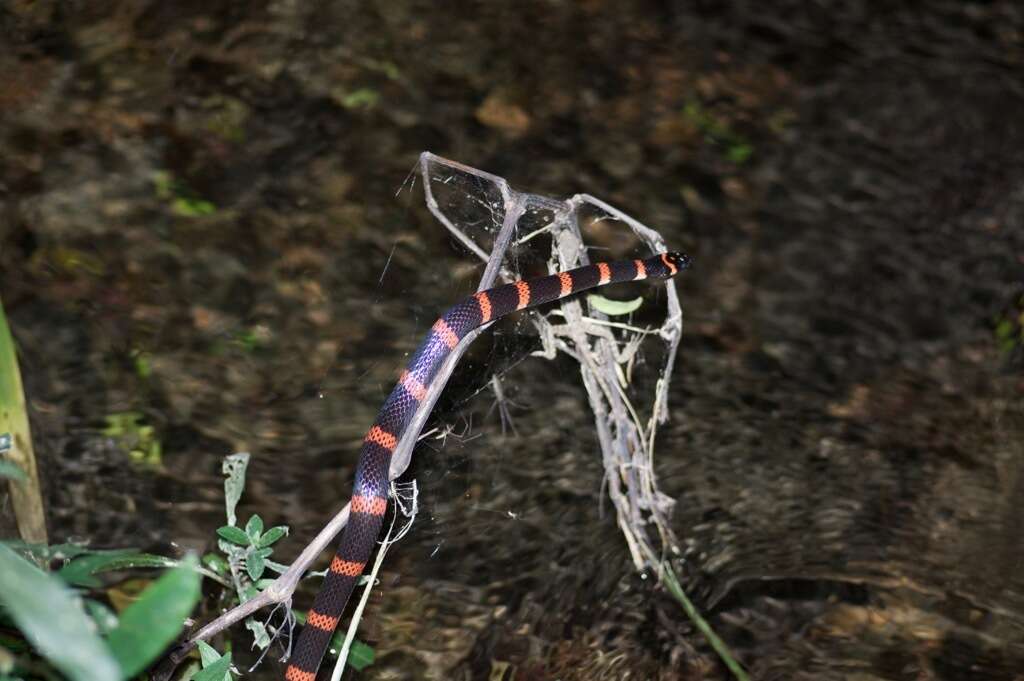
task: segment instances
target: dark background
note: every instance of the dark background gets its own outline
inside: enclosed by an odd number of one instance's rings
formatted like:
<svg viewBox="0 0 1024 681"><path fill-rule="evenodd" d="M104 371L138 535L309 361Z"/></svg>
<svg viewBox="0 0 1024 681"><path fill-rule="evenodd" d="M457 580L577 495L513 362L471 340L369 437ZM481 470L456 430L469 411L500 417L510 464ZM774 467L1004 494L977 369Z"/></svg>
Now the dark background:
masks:
<svg viewBox="0 0 1024 681"><path fill-rule="evenodd" d="M17 342L44 480L52 541L87 540L98 546L209 550L223 517L220 457L244 449L254 455L242 510L293 530L274 557L288 561L347 497L359 441L404 357L440 310L472 287L480 269L421 210L419 195L394 197L422 150L432 151L505 177L518 187L558 197L587 191L628 211L696 260L679 282L686 322L673 393L672 420L659 437L658 472L664 491L678 500L672 524L685 543L687 584L716 627L756 679L1019 679L1024 666L1023 425L1019 322L1024 292L1024 10L1019 2L740 2L307 3L205 2L9 2L0 7L0 292ZM471 436L421 451L416 467L427 511L392 554L361 631L379 655L365 679L484 679L507 662L506 679L726 679L726 673L671 599L635 572L611 513L600 513L602 469L574 367L530 359L506 375L518 436L503 436L487 393L465 402L478 385L457 379L441 419L471 425ZM159 464L132 464L123 442L103 433L109 415L137 411L163 447ZM250 679L280 675L276 650ZM233 636L239 656L249 643L241 627Z"/></svg>

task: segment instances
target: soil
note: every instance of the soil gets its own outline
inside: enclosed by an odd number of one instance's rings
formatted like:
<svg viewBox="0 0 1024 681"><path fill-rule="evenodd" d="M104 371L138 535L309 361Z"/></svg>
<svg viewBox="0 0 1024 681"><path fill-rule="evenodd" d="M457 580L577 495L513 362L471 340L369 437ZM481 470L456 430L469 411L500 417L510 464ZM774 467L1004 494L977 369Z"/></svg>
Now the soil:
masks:
<svg viewBox="0 0 1024 681"><path fill-rule="evenodd" d="M215 529L224 523L221 459L236 450L254 455L241 512L291 527L274 558L289 561L347 498L358 444L408 352L439 311L471 288L480 269L430 218L417 194L395 195L424 149L461 161L548 196L593 193L657 229L696 263L678 282L686 318L668 425L659 435L657 471L662 489L677 500L673 528L685 542L686 586L754 679L1019 679L1024 665L1024 422L1021 332L1024 292L1024 9L1019 2L810 3L608 2L436 3L84 2L9 2L0 12L0 200L0 293L16 339L45 486L51 540L180 552L215 550ZM391 556L360 633L378 655L358 679L726 679L729 675L672 599L635 571L612 514L602 514L602 471L591 419L572 364L528 358L503 376L518 434L505 433L472 372L458 374L437 417L466 435L422 448L413 469L426 511ZM112 436L111 419L127 413L145 430ZM278 679L277 649L248 678ZM241 626L232 635L237 656L246 657L250 636Z"/></svg>

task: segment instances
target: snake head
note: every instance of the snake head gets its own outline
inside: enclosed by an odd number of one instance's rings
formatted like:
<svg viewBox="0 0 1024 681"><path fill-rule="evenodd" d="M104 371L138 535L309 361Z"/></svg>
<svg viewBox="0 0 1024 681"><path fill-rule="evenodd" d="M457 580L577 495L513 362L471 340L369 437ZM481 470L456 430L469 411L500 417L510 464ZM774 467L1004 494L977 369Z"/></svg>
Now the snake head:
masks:
<svg viewBox="0 0 1024 681"><path fill-rule="evenodd" d="M661 259L668 271L668 276L671 277L688 268L691 262L691 258L680 252L672 251L660 254Z"/></svg>

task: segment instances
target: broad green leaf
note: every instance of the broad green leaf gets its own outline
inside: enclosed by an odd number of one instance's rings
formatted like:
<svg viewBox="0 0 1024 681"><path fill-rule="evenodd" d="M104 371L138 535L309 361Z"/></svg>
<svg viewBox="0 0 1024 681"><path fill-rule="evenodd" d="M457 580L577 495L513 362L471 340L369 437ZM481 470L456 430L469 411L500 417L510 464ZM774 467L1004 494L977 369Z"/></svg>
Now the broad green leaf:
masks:
<svg viewBox="0 0 1024 681"><path fill-rule="evenodd" d="M143 592L139 599L121 613L119 626L108 635L108 643L126 678L134 676L158 656L177 636L200 596L200 575L195 571L197 560L191 555L180 566L169 571Z"/></svg>
<svg viewBox="0 0 1024 681"><path fill-rule="evenodd" d="M225 490L225 502L228 525L234 526L237 521L235 510L244 490L246 470L250 459L249 453L242 452L231 455L225 458L222 467L222 471L227 477L224 484Z"/></svg>
<svg viewBox="0 0 1024 681"><path fill-rule="evenodd" d="M643 299L640 297L630 301L618 301L606 298L599 295L592 294L587 296L588 302L597 310L610 316L622 316L634 312L642 305Z"/></svg>
<svg viewBox="0 0 1024 681"><path fill-rule="evenodd" d="M231 663L231 653L229 652L201 670L192 677L192 681L231 681L231 676L229 671Z"/></svg>
<svg viewBox="0 0 1024 681"><path fill-rule="evenodd" d="M287 526L275 526L266 531L259 539L256 546L265 547L269 546L288 534L288 530Z"/></svg>
<svg viewBox="0 0 1024 681"><path fill-rule="evenodd" d="M249 536L240 528L229 525L217 529L217 534L222 538L228 541L241 546L248 546L250 542Z"/></svg>
<svg viewBox="0 0 1024 681"><path fill-rule="evenodd" d="M107 648L94 631L92 622L86 615L73 595L59 580L43 572L6 546L0 544L0 601L35 648L55 666L73 681L120 681L122 674Z"/></svg>
<svg viewBox="0 0 1024 681"><path fill-rule="evenodd" d="M264 525L262 518L257 514L251 517L247 523L245 529L245 533L251 540L251 542L255 544L263 533Z"/></svg>

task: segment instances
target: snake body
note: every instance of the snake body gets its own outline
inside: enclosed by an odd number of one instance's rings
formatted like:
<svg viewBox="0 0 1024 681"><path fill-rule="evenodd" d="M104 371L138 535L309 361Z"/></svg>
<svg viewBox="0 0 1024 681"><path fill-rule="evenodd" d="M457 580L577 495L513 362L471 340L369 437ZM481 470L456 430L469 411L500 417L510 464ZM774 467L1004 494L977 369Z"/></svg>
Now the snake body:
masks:
<svg viewBox="0 0 1024 681"><path fill-rule="evenodd" d="M465 335L475 328L512 312L544 304L581 291L613 283L651 278L668 279L689 266L689 257L675 252L666 252L644 259L599 263L525 281L518 281L473 294L458 302L436 321L408 364L365 437L358 461L348 523L321 588L310 610L285 675L286 681L315 681L317 670L352 592L369 558L380 530L387 505L390 457L443 361Z"/></svg>

